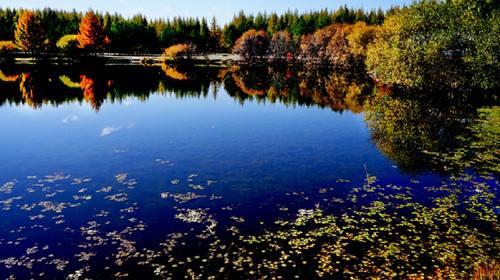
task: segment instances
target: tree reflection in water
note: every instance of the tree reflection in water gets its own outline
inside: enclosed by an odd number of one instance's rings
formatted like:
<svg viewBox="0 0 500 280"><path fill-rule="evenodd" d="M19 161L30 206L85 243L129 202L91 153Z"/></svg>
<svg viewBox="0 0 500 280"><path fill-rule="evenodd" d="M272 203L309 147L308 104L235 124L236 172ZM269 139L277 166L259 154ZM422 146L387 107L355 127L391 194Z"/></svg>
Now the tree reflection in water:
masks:
<svg viewBox="0 0 500 280"><path fill-rule="evenodd" d="M481 94L474 92L451 92L447 95L442 92L418 92L400 89L390 89L378 86L363 72L331 72L321 69L307 69L307 71L285 67L244 68L237 67L217 69L211 68L174 68L164 65L161 69L153 67L105 67L98 71L83 67L79 69L72 68L36 67L22 68L0 72L0 104L8 103L25 104L33 108L39 108L44 105L57 105L68 102L86 102L97 112L104 102L118 102L132 96L144 101L152 94L170 94L178 98L207 97L211 86L215 97L219 88L223 87L230 96L242 104L249 101L280 103L290 106L316 106L340 112L348 110L354 113L364 113L374 142L382 152L406 172L417 173L429 170L437 172L446 172L455 169L454 164L447 165L435 160L434 153L445 153L459 157L456 150L473 141L474 130L470 127L478 117L478 109L485 104L496 104L495 93Z"/></svg>
<svg viewBox="0 0 500 280"><path fill-rule="evenodd" d="M129 97L145 100L154 94L174 96L178 98L206 98L211 92L216 97L221 87L234 99L242 104L246 102L281 103L290 106L315 106L339 112L348 111L364 114L374 144L404 172L415 174L431 171L449 176L441 186L426 186L423 190L405 186L379 184L376 177L367 174L365 183L349 192L345 197L338 197L324 188L320 193L316 208L299 210L296 214L285 215L273 225L265 225L253 235L243 232L234 221L245 220L232 217L233 224L220 221L206 209L179 209L175 218L201 226L192 230L201 242L191 242L193 237L183 233L172 233L159 249L136 248L114 232L101 232L103 240L111 236L127 245L116 255L118 266L110 268L118 274L130 267L130 278L150 268L148 276L161 278L191 276L254 279L258 275L289 277L295 275L307 278L402 278L417 279L466 278L498 267L498 226L496 194L500 162L500 107L485 107L484 104L498 104L494 93L456 92L419 92L377 86L365 73L343 72L326 72L320 69L303 71L291 68L205 68L105 67L100 70L81 68L14 68L0 72L0 106L8 103L25 104L36 109L45 106L56 106L70 102L86 102L97 112L105 102L120 102ZM163 193L162 199L200 197L193 192L186 196ZM418 196L425 192L424 203ZM198 258L192 258L193 252L199 253ZM12 258L0 261L13 263ZM144 230L141 222L136 229ZM232 226L222 228L218 223Z"/></svg>

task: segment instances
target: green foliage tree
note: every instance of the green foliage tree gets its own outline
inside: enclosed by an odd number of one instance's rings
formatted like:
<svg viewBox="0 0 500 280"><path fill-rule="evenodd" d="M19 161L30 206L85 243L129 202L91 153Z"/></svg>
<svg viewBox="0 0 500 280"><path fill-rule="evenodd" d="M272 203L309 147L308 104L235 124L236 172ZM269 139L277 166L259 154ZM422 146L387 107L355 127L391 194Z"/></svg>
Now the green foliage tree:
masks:
<svg viewBox="0 0 500 280"><path fill-rule="evenodd" d="M147 52L156 51L158 44L158 38L154 26L150 25L145 17L137 15L128 20L122 19L115 20L110 23L109 33L111 41L111 49L128 52Z"/></svg>
<svg viewBox="0 0 500 280"><path fill-rule="evenodd" d="M369 47L367 61L368 70L385 83L419 88L444 86L453 88L466 87L489 89L498 88L500 79L498 75L500 66L499 58L500 40L500 32L499 9L493 1L483 0L479 1L465 0L448 1L424 0L398 12L388 18L384 23L380 34L375 43Z"/></svg>
<svg viewBox="0 0 500 280"><path fill-rule="evenodd" d="M16 10L8 9L1 9L0 7L0 40L11 41L15 40L14 35L14 31L16 27L17 16L17 12Z"/></svg>

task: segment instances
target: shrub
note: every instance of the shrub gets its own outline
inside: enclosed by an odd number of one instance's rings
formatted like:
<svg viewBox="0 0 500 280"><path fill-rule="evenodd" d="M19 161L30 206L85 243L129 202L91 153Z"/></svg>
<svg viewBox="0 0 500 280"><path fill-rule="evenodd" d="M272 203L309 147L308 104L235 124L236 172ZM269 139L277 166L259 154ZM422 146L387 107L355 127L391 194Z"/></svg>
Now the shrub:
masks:
<svg viewBox="0 0 500 280"><path fill-rule="evenodd" d="M353 60L353 56L350 51L347 36L351 31L351 27L343 24L333 24L321 29L310 35L301 37L301 51L300 58L307 64L327 64L336 67L348 67L352 65Z"/></svg>
<svg viewBox="0 0 500 280"><path fill-rule="evenodd" d="M274 60L293 59L294 55L294 47L292 39L288 31L280 31L275 33L274 33L271 39L270 46L271 53Z"/></svg>
<svg viewBox="0 0 500 280"><path fill-rule="evenodd" d="M17 50L18 50L18 48L16 44L14 42L10 41L0 41L0 55L7 55L11 54Z"/></svg>
<svg viewBox="0 0 500 280"><path fill-rule="evenodd" d="M244 33L236 42L233 48L233 53L241 55L244 59L248 60L252 60L257 57L261 57L265 55L269 50L270 42L266 32L262 30L258 31L251 29Z"/></svg>
<svg viewBox="0 0 500 280"><path fill-rule="evenodd" d="M188 58L193 54L195 53L196 48L193 44L187 43L183 43L185 44L179 44L173 45L169 47L164 50L163 55L164 60L179 60L184 58Z"/></svg>
<svg viewBox="0 0 500 280"><path fill-rule="evenodd" d="M63 36L57 41L56 46L60 51L67 52L75 52L78 48L78 38L77 40L78 35L74 34L69 34Z"/></svg>

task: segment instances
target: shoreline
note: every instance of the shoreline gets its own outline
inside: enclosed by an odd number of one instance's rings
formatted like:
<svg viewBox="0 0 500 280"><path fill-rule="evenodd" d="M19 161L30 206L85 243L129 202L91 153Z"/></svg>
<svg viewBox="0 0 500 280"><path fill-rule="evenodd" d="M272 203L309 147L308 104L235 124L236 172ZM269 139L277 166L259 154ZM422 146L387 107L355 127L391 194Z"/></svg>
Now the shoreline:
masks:
<svg viewBox="0 0 500 280"><path fill-rule="evenodd" d="M167 63L177 64L188 63L199 65L230 66L237 64L243 64L247 62L241 56L228 53L217 53L199 54L183 57L177 60L167 60L160 54L136 54L114 53L98 53L100 54L82 55L54 54L42 54L35 56L28 54L16 54L8 56L0 57L0 62L4 63L9 62L17 64L28 64L47 63L57 65L71 65L83 63L98 63L106 65L145 65L152 66Z"/></svg>

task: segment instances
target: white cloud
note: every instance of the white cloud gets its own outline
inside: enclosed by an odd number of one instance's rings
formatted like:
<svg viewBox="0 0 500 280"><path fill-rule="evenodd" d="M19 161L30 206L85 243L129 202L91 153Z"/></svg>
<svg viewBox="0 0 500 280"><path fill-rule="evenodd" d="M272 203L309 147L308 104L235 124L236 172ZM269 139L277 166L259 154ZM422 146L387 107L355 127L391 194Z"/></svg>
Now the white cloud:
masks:
<svg viewBox="0 0 500 280"><path fill-rule="evenodd" d="M72 115L64 117L61 121L63 123L75 122L79 119L77 115Z"/></svg>
<svg viewBox="0 0 500 280"><path fill-rule="evenodd" d="M105 127L101 130L100 136L104 137L105 136L111 135L111 134L116 132L122 129L122 126L115 127L109 126Z"/></svg>
<svg viewBox="0 0 500 280"><path fill-rule="evenodd" d="M135 127L135 123L128 123L126 126L122 125L114 127L115 126L108 126L104 127L101 131L100 136L105 137L103 136L108 136L123 129L123 128L127 129L131 129Z"/></svg>

